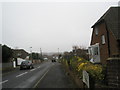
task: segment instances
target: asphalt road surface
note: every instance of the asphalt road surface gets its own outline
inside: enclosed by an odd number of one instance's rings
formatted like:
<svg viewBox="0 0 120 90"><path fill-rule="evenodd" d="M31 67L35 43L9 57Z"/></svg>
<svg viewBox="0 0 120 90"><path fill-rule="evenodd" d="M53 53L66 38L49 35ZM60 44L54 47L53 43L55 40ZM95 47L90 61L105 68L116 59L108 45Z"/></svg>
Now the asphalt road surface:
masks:
<svg viewBox="0 0 120 90"><path fill-rule="evenodd" d="M53 63L53 65L47 72L44 76L44 78L39 81L38 82L37 86L35 87L40 88L76 88L76 87L66 74L61 64L56 62L57 63Z"/></svg>
<svg viewBox="0 0 120 90"><path fill-rule="evenodd" d="M38 64L33 67L35 67L34 69L20 70L19 69L19 68L13 71L3 75L2 78L2 82L0 82L0 85L2 85L2 88L74 88L76 87L68 77L65 73L60 63L57 62L53 63L51 61L48 61L44 62L40 64Z"/></svg>

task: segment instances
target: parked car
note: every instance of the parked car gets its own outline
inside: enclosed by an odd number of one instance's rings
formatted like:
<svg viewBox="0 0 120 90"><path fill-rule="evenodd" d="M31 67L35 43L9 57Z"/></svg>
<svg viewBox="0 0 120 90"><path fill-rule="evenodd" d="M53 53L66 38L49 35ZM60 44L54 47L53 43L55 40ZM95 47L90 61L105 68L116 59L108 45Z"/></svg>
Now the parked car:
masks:
<svg viewBox="0 0 120 90"><path fill-rule="evenodd" d="M30 69L34 68L32 62L33 61L27 60L25 61L23 61L20 66L20 70L25 69Z"/></svg>
<svg viewBox="0 0 120 90"><path fill-rule="evenodd" d="M52 62L56 62L56 60L54 59L52 59Z"/></svg>

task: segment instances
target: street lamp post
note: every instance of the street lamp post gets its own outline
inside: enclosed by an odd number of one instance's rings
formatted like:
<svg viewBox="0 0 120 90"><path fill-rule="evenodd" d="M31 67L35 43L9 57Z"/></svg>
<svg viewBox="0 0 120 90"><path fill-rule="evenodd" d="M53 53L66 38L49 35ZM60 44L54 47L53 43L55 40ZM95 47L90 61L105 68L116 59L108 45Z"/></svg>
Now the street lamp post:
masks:
<svg viewBox="0 0 120 90"><path fill-rule="evenodd" d="M31 59L31 60L33 63L32 58L32 47L30 47Z"/></svg>
<svg viewBox="0 0 120 90"><path fill-rule="evenodd" d="M58 49L58 56L59 54L59 47Z"/></svg>
<svg viewBox="0 0 120 90"><path fill-rule="evenodd" d="M42 49L40 47L40 51L41 57L42 59Z"/></svg>
<svg viewBox="0 0 120 90"><path fill-rule="evenodd" d="M59 47L58 49L58 60L59 58Z"/></svg>

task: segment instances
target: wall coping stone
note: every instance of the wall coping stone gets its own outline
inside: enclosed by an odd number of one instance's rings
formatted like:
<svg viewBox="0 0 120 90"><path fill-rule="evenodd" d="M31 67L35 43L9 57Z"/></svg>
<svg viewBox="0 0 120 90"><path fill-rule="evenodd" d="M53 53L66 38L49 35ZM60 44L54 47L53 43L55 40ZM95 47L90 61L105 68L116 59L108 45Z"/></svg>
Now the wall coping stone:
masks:
<svg viewBox="0 0 120 90"><path fill-rule="evenodd" d="M116 57L112 58L108 58L107 60L120 60L120 58Z"/></svg>

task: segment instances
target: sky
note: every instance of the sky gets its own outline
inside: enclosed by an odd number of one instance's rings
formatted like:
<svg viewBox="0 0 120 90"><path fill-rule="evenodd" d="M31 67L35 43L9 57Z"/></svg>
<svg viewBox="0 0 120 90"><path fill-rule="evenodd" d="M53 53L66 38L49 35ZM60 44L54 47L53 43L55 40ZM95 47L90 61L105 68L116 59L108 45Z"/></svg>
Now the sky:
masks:
<svg viewBox="0 0 120 90"><path fill-rule="evenodd" d="M8 0L4 0L6 1L0 3L0 33L0 43L5 44L10 47L13 48L24 49L29 52L30 52L31 49L33 52L40 52L40 48L41 48L43 52L58 52L58 48L59 48L59 52L70 51L74 45L85 47L87 48L90 44L92 32L92 28L91 27L108 9L112 6L117 6L118 4L117 0L107 2L104 0L100 2L97 2L94 0L91 2L87 2L89 1L85 0L85 2L77 0L67 0L63 1L57 0L41 0L38 2L37 0L33 1L32 0L24 2L12 0L12 2L8 2Z"/></svg>

